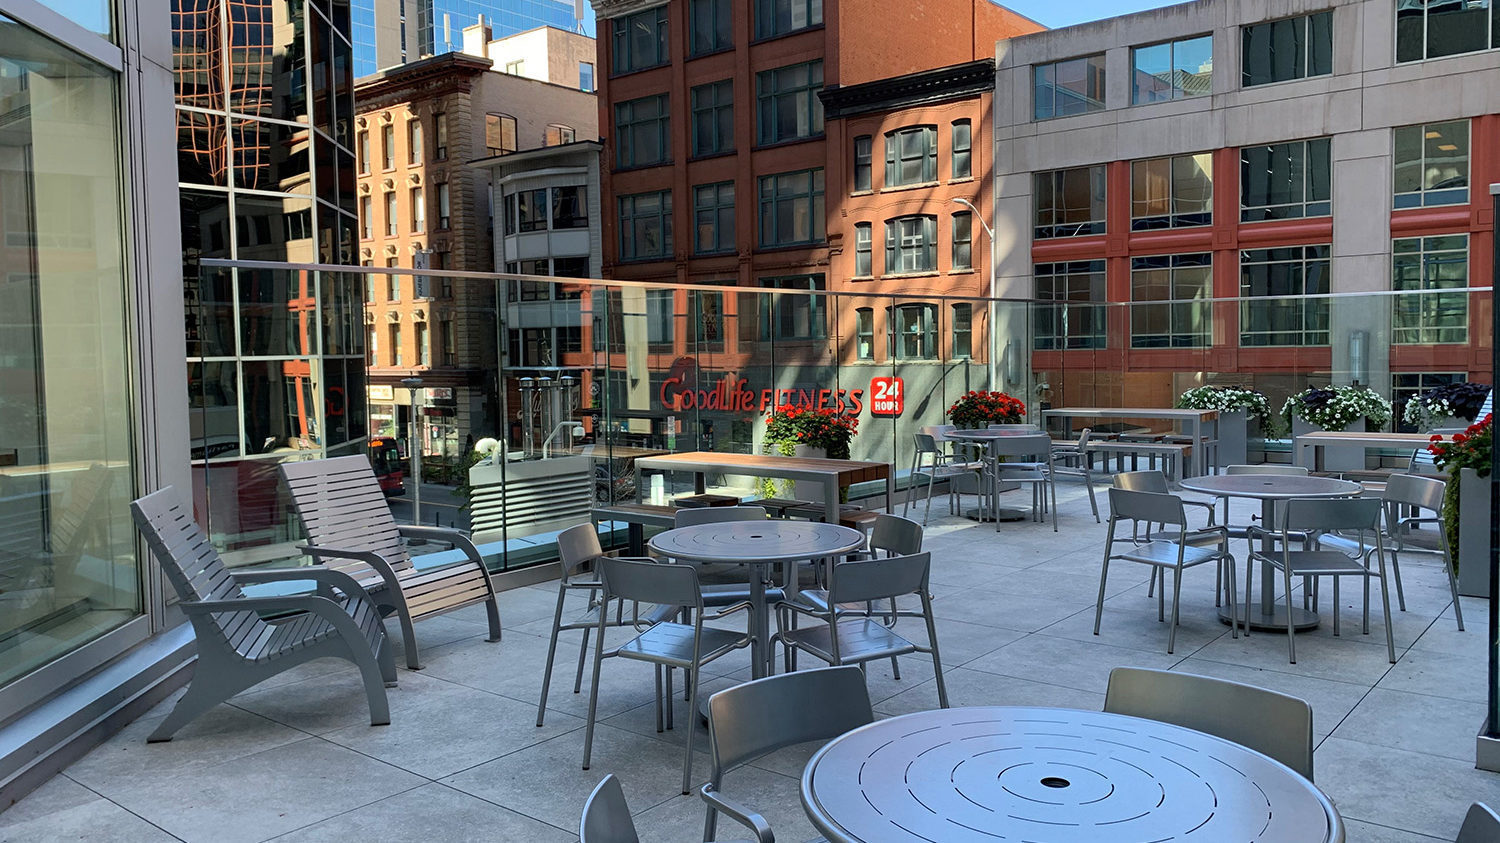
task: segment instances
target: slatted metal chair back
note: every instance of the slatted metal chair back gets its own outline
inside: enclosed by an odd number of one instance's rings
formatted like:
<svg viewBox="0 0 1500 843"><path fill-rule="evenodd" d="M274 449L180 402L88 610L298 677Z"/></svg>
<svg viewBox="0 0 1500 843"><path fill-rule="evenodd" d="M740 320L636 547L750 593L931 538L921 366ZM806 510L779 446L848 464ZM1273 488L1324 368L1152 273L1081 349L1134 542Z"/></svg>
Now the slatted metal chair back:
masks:
<svg viewBox="0 0 1500 843"><path fill-rule="evenodd" d="M740 684L712 695L709 700L709 733L713 759L711 780L717 790L726 771L786 747L815 740L828 740L874 721L864 672L857 664L786 673Z"/></svg>
<svg viewBox="0 0 1500 843"><path fill-rule="evenodd" d="M909 555L921 552L924 532L922 525L909 519L880 512L876 517L869 541L870 549L885 552L891 555Z"/></svg>
<svg viewBox="0 0 1500 843"><path fill-rule="evenodd" d="M413 567L386 500L367 458L361 455L284 463L280 468L291 492L293 505L305 527L310 545L373 552L385 559L398 574ZM362 573L368 570L362 562L340 559L329 559L324 562L330 568Z"/></svg>
<svg viewBox="0 0 1500 843"><path fill-rule="evenodd" d="M1112 521L1127 519L1150 523L1177 525L1186 530L1186 517L1181 499L1171 494L1130 490L1110 487L1109 493Z"/></svg>
<svg viewBox="0 0 1500 843"><path fill-rule="evenodd" d="M1283 515L1285 529L1293 531L1306 531L1310 530L1364 532L1375 533L1379 530L1384 501L1376 497L1365 498L1317 499L1297 499L1289 500Z"/></svg>
<svg viewBox="0 0 1500 843"><path fill-rule="evenodd" d="M1164 473L1156 470L1143 470L1138 471L1115 473L1112 478L1112 484L1114 488L1125 490L1165 494L1170 493L1170 489Z"/></svg>
<svg viewBox="0 0 1500 843"><path fill-rule="evenodd" d="M243 592L230 575L219 554L179 500L174 489L170 486L131 502L131 510L133 519L182 602L233 600L243 597ZM200 641L213 640L246 656L250 645L272 632L272 627L261 619L256 611L245 611L190 615L196 635Z"/></svg>
<svg viewBox="0 0 1500 843"><path fill-rule="evenodd" d="M864 602L898 597L927 590L931 553L923 553L879 559L842 562L836 565L829 595L830 602L835 604Z"/></svg>
<svg viewBox="0 0 1500 843"><path fill-rule="evenodd" d="M1446 485L1443 481L1430 478L1411 475L1394 474L1389 477L1386 485L1381 494L1382 499L1390 503L1414 506L1434 511L1441 517Z"/></svg>
<svg viewBox="0 0 1500 843"><path fill-rule="evenodd" d="M618 558L600 557L598 571L607 597L667 606L689 607L701 611L703 603L697 570L689 565L674 565Z"/></svg>
<svg viewBox="0 0 1500 843"><path fill-rule="evenodd" d="M702 524L753 521L763 521L768 517L766 508L759 506L744 505L728 507L708 507L679 509L674 515L674 527L694 526Z"/></svg>
<svg viewBox="0 0 1500 843"><path fill-rule="evenodd" d="M90 528L102 517L100 509L111 486L113 478L108 467L102 464L96 463L73 481L70 497L67 504L55 517L53 528L54 555L72 559L81 554L86 546L91 534Z"/></svg>
<svg viewBox="0 0 1500 843"><path fill-rule="evenodd" d="M1226 467L1225 473L1231 475L1242 475L1257 474L1295 476L1305 476L1309 475L1309 469L1304 466L1269 464L1259 464L1257 465L1231 465Z"/></svg>
<svg viewBox="0 0 1500 843"><path fill-rule="evenodd" d="M592 523L586 523L569 528L558 534L559 561L563 578L569 578L582 571L594 560L604 554L596 529Z"/></svg>

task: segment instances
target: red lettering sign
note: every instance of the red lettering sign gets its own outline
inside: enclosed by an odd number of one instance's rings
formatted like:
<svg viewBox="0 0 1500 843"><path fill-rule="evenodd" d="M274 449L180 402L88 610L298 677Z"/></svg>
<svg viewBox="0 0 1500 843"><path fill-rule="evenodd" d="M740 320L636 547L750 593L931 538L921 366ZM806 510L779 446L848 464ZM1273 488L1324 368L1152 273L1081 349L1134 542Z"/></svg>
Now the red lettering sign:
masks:
<svg viewBox="0 0 1500 843"><path fill-rule="evenodd" d="M753 389L745 378L727 374L715 381L700 381L696 361L690 357L681 357L676 360L659 388L658 399L663 409L672 411L703 410L747 413L752 412L766 413L777 407L792 406L815 409L828 409L858 415L862 412L864 390L825 389L805 388Z"/></svg>
<svg viewBox="0 0 1500 843"><path fill-rule="evenodd" d="M903 382L900 377L883 376L872 378L870 385L871 398L870 402L871 414L879 416L898 416L902 414L904 407L904 393Z"/></svg>

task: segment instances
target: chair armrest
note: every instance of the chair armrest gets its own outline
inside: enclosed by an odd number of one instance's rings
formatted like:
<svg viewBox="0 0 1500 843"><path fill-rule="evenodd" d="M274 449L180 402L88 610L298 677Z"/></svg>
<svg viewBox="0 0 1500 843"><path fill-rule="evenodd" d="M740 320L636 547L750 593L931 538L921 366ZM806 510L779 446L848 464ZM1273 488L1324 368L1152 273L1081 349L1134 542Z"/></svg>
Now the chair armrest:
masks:
<svg viewBox="0 0 1500 843"><path fill-rule="evenodd" d="M742 611L747 611L751 608L751 604L747 601L742 601L723 608L714 614L703 613L701 616L703 621L714 621Z"/></svg>
<svg viewBox="0 0 1500 843"><path fill-rule="evenodd" d="M363 551L308 545L298 547L299 550L320 562L325 558L358 560L365 563L380 575L385 585L392 593L395 599L400 599L404 608L404 596L400 587L399 577L387 560L379 554L372 551Z"/></svg>
<svg viewBox="0 0 1500 843"><path fill-rule="evenodd" d="M317 565L295 568L262 569L239 571L229 571L231 576L237 583L260 583L305 580L316 581L319 585L335 588L349 597L362 597L367 594L354 578L347 573Z"/></svg>
<svg viewBox="0 0 1500 843"><path fill-rule="evenodd" d="M317 615L328 621L344 634L353 636L350 640L363 640L363 635L344 606L326 597L311 595L289 595L283 596L207 601L179 602L178 606L189 616L225 612L251 611L260 612L304 612ZM364 601L369 599L357 594L350 599Z"/></svg>
<svg viewBox="0 0 1500 843"><path fill-rule="evenodd" d="M1215 523L1217 506L1213 502L1190 500L1183 499L1182 502L1185 506L1194 506L1203 508L1207 513L1208 519L1207 524L1212 527Z"/></svg>
<svg viewBox="0 0 1500 843"><path fill-rule="evenodd" d="M704 784L698 791L701 798L711 807L754 831L757 843L774 843L774 834L767 821L759 814L736 802L721 795L712 789L712 784Z"/></svg>

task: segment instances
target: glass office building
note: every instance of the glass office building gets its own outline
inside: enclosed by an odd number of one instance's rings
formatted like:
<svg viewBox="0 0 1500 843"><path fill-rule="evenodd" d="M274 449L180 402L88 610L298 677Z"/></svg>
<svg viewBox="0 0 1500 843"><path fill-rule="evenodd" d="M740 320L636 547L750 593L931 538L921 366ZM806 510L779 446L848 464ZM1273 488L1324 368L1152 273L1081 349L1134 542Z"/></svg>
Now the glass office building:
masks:
<svg viewBox="0 0 1500 843"><path fill-rule="evenodd" d="M382 68L462 49L464 28L477 24L482 17L496 38L544 26L550 26L569 31L579 30L592 38L595 31L593 11L582 4L564 0L355 0L352 9L352 27L355 77L365 77Z"/></svg>

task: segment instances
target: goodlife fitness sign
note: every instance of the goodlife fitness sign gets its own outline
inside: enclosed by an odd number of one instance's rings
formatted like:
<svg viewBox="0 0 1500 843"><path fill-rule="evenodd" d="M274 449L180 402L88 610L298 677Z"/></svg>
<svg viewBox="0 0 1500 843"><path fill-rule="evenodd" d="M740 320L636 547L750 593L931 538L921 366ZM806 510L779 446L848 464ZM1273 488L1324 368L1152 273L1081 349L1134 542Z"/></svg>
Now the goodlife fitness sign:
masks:
<svg viewBox="0 0 1500 843"><path fill-rule="evenodd" d="M792 406L860 415L866 406L864 389L776 388L754 389L747 379L727 374L708 389L695 389L688 385L698 382L696 361L688 356L677 359L660 388L658 397L662 408L670 410L708 410L764 413L776 407ZM898 377L876 377L871 380L869 405L871 414L879 416L899 416L904 408L904 393L902 379Z"/></svg>

